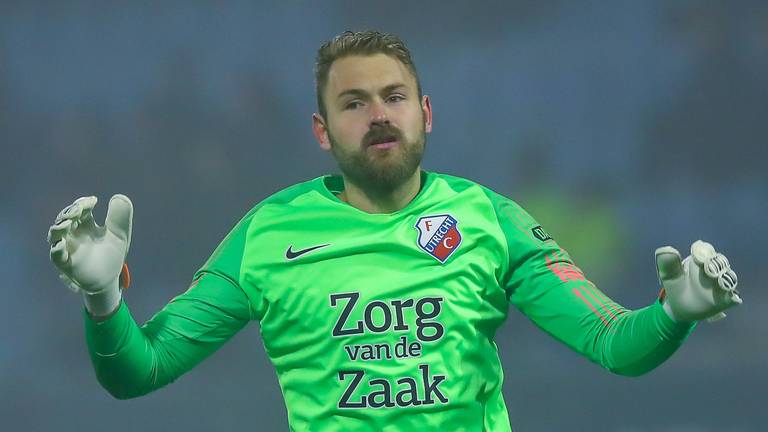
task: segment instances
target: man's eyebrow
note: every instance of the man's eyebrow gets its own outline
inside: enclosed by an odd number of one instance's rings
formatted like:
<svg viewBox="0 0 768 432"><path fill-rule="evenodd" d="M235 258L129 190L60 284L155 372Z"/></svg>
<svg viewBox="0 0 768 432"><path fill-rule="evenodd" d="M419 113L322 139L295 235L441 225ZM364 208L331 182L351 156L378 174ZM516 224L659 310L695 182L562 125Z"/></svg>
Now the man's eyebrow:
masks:
<svg viewBox="0 0 768 432"><path fill-rule="evenodd" d="M354 89L348 89L343 91L338 94L337 99L341 98L348 95L359 96L365 95L369 92L361 89L352 88ZM402 83L394 83L384 87L380 92L385 94L402 87L406 87L406 85Z"/></svg>

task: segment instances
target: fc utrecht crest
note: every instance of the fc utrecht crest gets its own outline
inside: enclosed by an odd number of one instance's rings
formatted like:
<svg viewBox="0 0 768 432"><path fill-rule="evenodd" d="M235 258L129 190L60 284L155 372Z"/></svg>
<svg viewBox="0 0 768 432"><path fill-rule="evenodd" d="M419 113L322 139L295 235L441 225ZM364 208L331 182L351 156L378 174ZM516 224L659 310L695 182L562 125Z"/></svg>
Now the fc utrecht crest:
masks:
<svg viewBox="0 0 768 432"><path fill-rule="evenodd" d="M421 248L443 264L453 252L457 249L461 242L462 237L457 228L458 221L453 216L446 214L441 215L427 216L419 218L415 226L419 232L417 243Z"/></svg>

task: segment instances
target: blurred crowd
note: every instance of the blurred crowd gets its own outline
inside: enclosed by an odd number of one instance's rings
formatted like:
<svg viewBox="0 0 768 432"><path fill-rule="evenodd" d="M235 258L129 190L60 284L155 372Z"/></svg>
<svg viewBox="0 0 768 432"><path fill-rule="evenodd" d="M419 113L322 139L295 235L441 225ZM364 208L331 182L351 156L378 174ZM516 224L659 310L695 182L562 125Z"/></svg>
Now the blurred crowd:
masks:
<svg viewBox="0 0 768 432"><path fill-rule="evenodd" d="M313 142L309 116L316 110L312 69L316 48L342 30L375 28L401 35L411 48L425 92L433 98L436 130L429 136L424 168L471 178L517 200L564 246L597 285L619 302L633 308L649 304L657 290L652 257L654 248L669 243L683 251L697 238L708 239L729 256L740 277L745 304L719 328L706 327L677 355L697 361L698 368L677 367L681 382L696 382L707 370L741 406L724 410L749 411L746 392L768 382L764 336L768 325L757 317L768 297L760 284L768 275L761 262L768 200L768 4L759 1L517 2L448 5L441 2L206 3L7 2L0 9L0 269L5 285L0 311L7 322L0 327L0 416L20 430L76 429L85 422L65 417L64 408L80 409L79 400L114 405L95 385L85 354L77 300L64 295L48 259L44 233L59 209L80 195L97 194L103 205L112 193L128 193L137 209L132 254L138 286L128 299L141 321L180 291L237 219L261 199L290 184L335 171L333 161ZM520 430L555 430L572 424L568 418L542 420L549 409L525 404L525 388L509 388L508 406ZM535 354L551 349L546 335L527 327L522 336L510 324L499 334L509 385L533 385L513 369L521 352L503 353L521 337ZM652 423L659 430L752 430L765 413L729 422L712 411L702 423L677 419ZM260 413L284 410L273 372L262 358L254 375L270 380ZM215 403L198 394L203 404L224 409L236 399L251 398L250 390L231 383ZM631 420L606 430L645 430L637 405L613 408ZM182 390L173 386L149 401L167 410ZM164 414L135 401L134 409L159 423ZM220 357L225 364L252 348L232 348ZM565 351L556 351L555 368L573 361ZM268 430L283 430L285 417L276 417ZM50 414L31 420L22 414L35 410ZM565 394L568 383L556 383L552 394ZM61 406L62 393L82 392ZM210 370L198 383L221 379ZM241 344L261 345L255 333ZM253 422L228 418L232 427ZM192 431L197 423L173 423ZM717 353L712 344L734 350Z"/></svg>

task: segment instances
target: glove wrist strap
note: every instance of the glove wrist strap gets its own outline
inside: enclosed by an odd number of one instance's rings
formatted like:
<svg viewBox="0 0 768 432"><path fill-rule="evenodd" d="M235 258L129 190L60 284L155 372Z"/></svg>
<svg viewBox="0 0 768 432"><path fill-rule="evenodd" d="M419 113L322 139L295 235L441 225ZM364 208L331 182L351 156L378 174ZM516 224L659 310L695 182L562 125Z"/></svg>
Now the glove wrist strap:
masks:
<svg viewBox="0 0 768 432"><path fill-rule="evenodd" d="M677 322L687 322L677 317L676 317L669 302L665 300L663 300L662 306L668 317Z"/></svg>
<svg viewBox="0 0 768 432"><path fill-rule="evenodd" d="M106 288L94 293L87 293L83 291L83 297L86 308L91 315L95 318L105 318L112 314L119 306L122 298L117 279Z"/></svg>

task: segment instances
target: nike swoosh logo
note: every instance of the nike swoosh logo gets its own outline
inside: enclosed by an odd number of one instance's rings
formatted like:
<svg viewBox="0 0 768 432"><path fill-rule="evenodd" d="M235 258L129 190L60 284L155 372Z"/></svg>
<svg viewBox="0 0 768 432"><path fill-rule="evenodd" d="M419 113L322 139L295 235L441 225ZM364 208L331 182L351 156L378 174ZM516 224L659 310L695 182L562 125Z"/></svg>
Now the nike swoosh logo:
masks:
<svg viewBox="0 0 768 432"><path fill-rule="evenodd" d="M330 246L330 244L323 244L304 249L295 251L292 250L292 245L289 245L288 249L287 249L285 254L286 258L290 260L298 257L309 252L325 247Z"/></svg>

